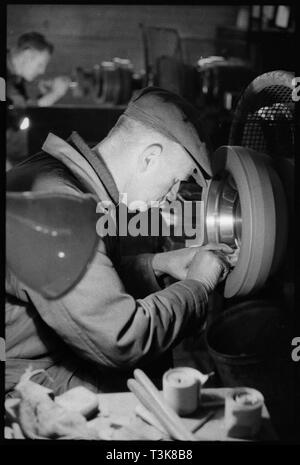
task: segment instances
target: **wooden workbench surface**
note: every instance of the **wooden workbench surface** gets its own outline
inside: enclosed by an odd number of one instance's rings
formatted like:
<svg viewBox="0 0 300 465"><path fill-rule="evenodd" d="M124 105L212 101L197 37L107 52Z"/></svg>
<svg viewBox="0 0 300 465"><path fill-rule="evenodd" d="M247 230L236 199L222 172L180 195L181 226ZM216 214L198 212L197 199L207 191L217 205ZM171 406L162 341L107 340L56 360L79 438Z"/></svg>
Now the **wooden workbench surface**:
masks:
<svg viewBox="0 0 300 465"><path fill-rule="evenodd" d="M108 424L122 425L129 428L124 437L123 436L124 430L121 436L115 431L111 430L111 434L106 439L143 440L166 440L170 439L164 434L148 424L136 415L135 409L139 401L131 392L125 392L123 393L113 393L99 394L99 402L100 416L92 421L99 429L103 427L107 428ZM183 421L188 428L192 429L200 419L206 416L208 412L215 411L215 415L202 426L195 434L199 441L218 441L239 440L229 437L226 433L224 422L224 407L200 407L192 416L183 418ZM264 405L262 416L263 417L261 431L254 441L274 441L278 438L272 426L269 413ZM203 396L216 394L219 396L224 397L231 392L231 388L216 388L212 389L202 389Z"/></svg>

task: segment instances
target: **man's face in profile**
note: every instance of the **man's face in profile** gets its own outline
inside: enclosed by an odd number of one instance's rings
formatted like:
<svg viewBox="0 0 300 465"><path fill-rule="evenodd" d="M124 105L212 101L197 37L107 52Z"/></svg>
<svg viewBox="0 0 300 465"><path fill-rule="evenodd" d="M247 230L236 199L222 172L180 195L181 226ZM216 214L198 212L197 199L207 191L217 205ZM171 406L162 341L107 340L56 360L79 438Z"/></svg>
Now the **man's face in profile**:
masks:
<svg viewBox="0 0 300 465"><path fill-rule="evenodd" d="M132 176L131 181L127 186L126 192L129 204L136 201L141 201L150 207L150 203L154 201L162 203L166 200L170 201L175 200L178 189L179 189L180 181L185 180L191 175L195 166L194 162L184 149L177 144L177 148L173 147L172 153L166 153L168 149L158 155L153 157L150 162L142 166L140 162Z"/></svg>

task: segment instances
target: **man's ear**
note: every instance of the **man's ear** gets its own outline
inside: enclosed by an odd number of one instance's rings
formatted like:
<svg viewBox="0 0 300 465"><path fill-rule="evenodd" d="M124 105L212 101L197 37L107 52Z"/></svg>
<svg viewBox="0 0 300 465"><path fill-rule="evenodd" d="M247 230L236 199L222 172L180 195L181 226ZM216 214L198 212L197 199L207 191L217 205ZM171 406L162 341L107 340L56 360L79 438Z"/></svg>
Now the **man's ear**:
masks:
<svg viewBox="0 0 300 465"><path fill-rule="evenodd" d="M147 146L140 155L139 160L139 164L138 162L140 172L143 172L154 166L155 166L155 164L159 162L160 158L159 158L162 152L163 148L161 144L157 143L155 143Z"/></svg>

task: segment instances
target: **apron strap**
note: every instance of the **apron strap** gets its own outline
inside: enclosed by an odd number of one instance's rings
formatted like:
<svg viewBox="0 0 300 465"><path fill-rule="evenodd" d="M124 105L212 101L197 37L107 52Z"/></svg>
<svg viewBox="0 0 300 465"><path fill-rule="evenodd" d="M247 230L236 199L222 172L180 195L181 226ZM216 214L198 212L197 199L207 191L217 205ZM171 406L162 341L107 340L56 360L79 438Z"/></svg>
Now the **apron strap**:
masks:
<svg viewBox="0 0 300 465"><path fill-rule="evenodd" d="M119 194L118 189L112 176L108 168L100 154L93 152L79 135L77 132L73 131L71 135L66 141L74 148L81 153L91 166L97 175L99 179L102 183L107 193L112 200L116 207L119 203Z"/></svg>

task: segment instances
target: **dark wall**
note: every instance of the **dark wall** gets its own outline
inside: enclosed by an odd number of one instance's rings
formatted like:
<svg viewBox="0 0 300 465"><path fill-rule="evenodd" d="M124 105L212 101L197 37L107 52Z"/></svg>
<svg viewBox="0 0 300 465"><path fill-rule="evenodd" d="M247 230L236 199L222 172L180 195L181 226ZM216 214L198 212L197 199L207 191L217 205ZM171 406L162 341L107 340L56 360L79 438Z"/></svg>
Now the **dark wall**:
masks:
<svg viewBox="0 0 300 465"><path fill-rule="evenodd" d="M74 66L90 67L104 60L109 60L116 56L129 58L133 62L135 70L139 71L144 67L143 52L139 22L149 26L164 26L176 28L182 37L197 37L196 42L191 41L193 46L192 57L204 54L208 55L214 53L212 42L215 36L216 27L220 25L229 26L235 24L238 6L183 6L163 5L159 6L139 5L7 5L7 15L8 46L12 46L20 34L27 31L35 30L46 35L48 39L54 43L56 50L48 70L48 74L69 73Z"/></svg>

